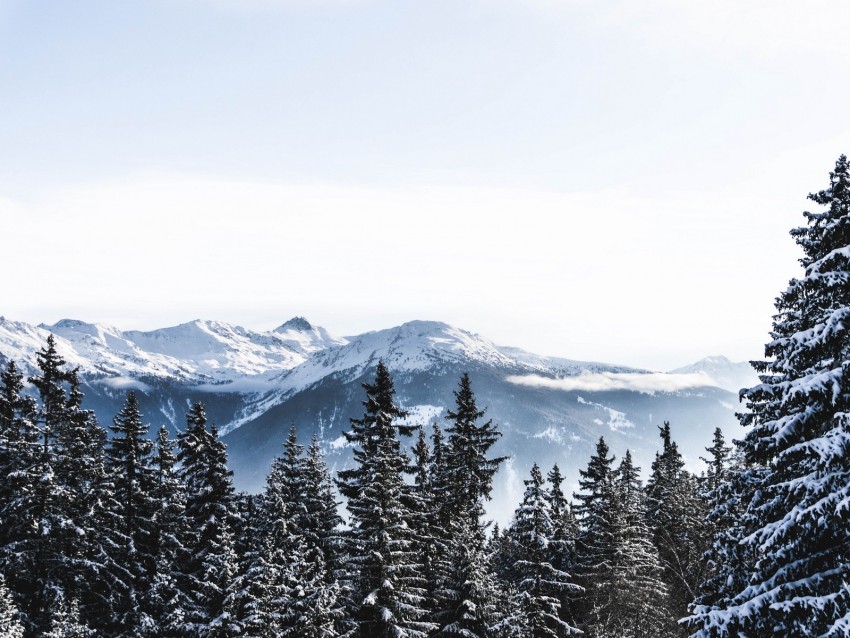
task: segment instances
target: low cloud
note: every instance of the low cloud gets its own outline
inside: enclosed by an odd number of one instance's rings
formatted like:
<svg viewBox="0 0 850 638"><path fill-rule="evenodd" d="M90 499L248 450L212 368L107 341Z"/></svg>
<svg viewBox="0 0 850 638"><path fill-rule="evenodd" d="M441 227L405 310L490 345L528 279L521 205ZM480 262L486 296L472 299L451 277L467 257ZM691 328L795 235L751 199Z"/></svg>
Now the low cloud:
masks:
<svg viewBox="0 0 850 638"><path fill-rule="evenodd" d="M549 378L534 374L528 375L516 375L508 377L509 382L520 385L558 390L595 392L623 390L652 394L658 392L672 392L703 387L718 387L717 383L707 375L703 373L673 374L665 373L603 373L585 373L575 376L563 378Z"/></svg>

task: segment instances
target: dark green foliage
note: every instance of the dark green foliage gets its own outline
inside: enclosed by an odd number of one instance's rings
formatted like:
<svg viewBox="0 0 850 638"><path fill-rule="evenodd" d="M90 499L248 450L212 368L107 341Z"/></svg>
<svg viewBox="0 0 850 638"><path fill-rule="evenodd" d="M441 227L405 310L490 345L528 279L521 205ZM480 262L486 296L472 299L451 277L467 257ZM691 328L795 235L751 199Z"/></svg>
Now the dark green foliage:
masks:
<svg viewBox="0 0 850 638"><path fill-rule="evenodd" d="M550 542L554 527L550 512L552 496L543 486L544 480L537 464L532 467L530 479L525 481L526 488L523 501L515 513L513 524L508 534L513 550L513 554L518 557L513 567L516 583L515 612L499 623L499 628L509 636L526 636L530 638L556 638L581 633L562 619L561 605L565 594L578 592L581 588L573 583L571 575L552 565Z"/></svg>
<svg viewBox="0 0 850 638"><path fill-rule="evenodd" d="M659 428L662 441L662 451L656 454L647 488L647 519L663 570L663 579L670 594L671 614L678 618L687 615L689 607L699 592L700 583L706 578L706 565L703 557L710 544L710 530L707 524L708 507L697 479L684 469L684 461L672 437L669 421ZM686 630L682 627L680 634L685 636Z"/></svg>
<svg viewBox="0 0 850 638"><path fill-rule="evenodd" d="M346 498L352 526L348 551L348 568L352 591L352 608L350 612L361 638L424 637L433 627L425 618L425 590L410 524L412 514L406 505L408 488L403 478L410 463L400 444L397 433L410 434L413 428L396 424L398 419L406 414L395 402L392 379L385 365L379 361L374 383L364 385L366 395L364 416L359 419L351 419L351 430L344 435L354 447L354 469L339 471L337 481L340 491Z"/></svg>
<svg viewBox="0 0 850 638"><path fill-rule="evenodd" d="M232 473L227 467L225 445L218 439L216 427L206 428L206 413L202 404L196 402L187 416L187 429L178 436L179 476L185 488L188 531L185 565L181 571L187 579L188 595L191 606L186 617L193 636L224 638L235 634L231 606L228 599L228 586L236 571L233 531L234 493L231 477Z"/></svg>

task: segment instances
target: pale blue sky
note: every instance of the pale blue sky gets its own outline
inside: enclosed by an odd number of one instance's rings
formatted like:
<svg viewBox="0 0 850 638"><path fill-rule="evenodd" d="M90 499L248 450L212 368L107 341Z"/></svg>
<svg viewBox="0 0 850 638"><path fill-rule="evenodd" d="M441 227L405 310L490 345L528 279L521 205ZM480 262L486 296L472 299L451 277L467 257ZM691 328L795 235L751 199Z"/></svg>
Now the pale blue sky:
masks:
<svg viewBox="0 0 850 638"><path fill-rule="evenodd" d="M21 274L4 292L0 314L27 321L54 321L64 316L110 322L122 328L149 328L206 316L264 329L299 313L342 334L380 328L408 319L442 319L506 343L549 354L667 368L716 352L738 359L759 356L769 328L772 300L795 271L797 253L786 232L801 221L807 192L823 187L838 153L850 151L849 11L845 2L714 1L440 0L182 0L121 2L0 0L0 218L13 245L0 259ZM45 247L65 254L45 258Z"/></svg>

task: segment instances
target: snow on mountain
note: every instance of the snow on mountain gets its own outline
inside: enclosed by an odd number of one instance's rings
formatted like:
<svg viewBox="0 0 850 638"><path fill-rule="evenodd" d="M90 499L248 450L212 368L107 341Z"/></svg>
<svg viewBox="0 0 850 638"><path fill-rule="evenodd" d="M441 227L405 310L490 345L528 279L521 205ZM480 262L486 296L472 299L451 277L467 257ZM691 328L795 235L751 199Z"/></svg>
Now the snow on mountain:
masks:
<svg viewBox="0 0 850 638"><path fill-rule="evenodd" d="M707 357L695 363L670 371L671 374L704 374L716 383L716 385L736 394L743 388L748 388L760 383L757 373L753 369L749 362L732 362L727 357L720 355Z"/></svg>
<svg viewBox="0 0 850 638"><path fill-rule="evenodd" d="M242 327L216 321L196 320L175 326L146 332L136 331L125 332L124 336L145 352L167 356L181 361L197 375L210 377L219 381L232 381L235 377L257 375L272 371L277 371L290 369L304 362L308 353L293 348L275 334L250 331Z"/></svg>
<svg viewBox="0 0 850 638"><path fill-rule="evenodd" d="M478 363L497 368L514 369L519 364L517 360L505 354L492 342L479 335L437 321L411 321L400 326L366 333L349 339L345 345L329 348L316 353L300 366L279 376L280 387L285 392L294 392L309 386L332 374L339 374L349 379L358 376L381 359L395 374L430 370L453 363L461 362Z"/></svg>
<svg viewBox="0 0 850 638"><path fill-rule="evenodd" d="M72 319L63 319L54 324L34 326L0 317L0 355L31 368L35 368L35 353L45 345L48 334L54 334L58 351L68 364L90 375L113 378L117 381L143 377L155 377L193 383L233 384L232 391L256 391L257 383L240 383L247 379L260 381L262 388L267 377L301 365L313 352L346 342L321 328L312 326L301 317L286 323L281 328L288 326L283 332L257 332L218 321L197 320L176 326L149 331L122 331L115 327Z"/></svg>
<svg viewBox="0 0 850 638"><path fill-rule="evenodd" d="M289 320L272 331L283 343L297 351L308 354L331 347L346 345L348 341L344 338L334 335L324 328L313 325L303 317L298 316Z"/></svg>
<svg viewBox="0 0 850 638"><path fill-rule="evenodd" d="M6 360L13 360L20 366L34 365L36 352L42 348L46 341L49 331L41 327L37 327L23 322L19 322L0 317L0 354ZM72 366L78 366L84 370L92 370L87 360L79 355L66 341L57 342L57 349L60 355Z"/></svg>

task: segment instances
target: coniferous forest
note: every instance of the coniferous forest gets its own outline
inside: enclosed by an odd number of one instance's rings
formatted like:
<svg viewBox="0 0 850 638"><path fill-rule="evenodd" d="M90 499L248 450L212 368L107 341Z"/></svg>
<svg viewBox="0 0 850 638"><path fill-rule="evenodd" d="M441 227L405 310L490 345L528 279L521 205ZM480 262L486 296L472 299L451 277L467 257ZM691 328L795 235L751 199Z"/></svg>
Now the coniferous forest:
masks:
<svg viewBox="0 0 850 638"><path fill-rule="evenodd" d="M790 232L802 251L803 274L779 294L764 361L755 362L762 383L742 391L739 418L748 431L742 441L727 441L719 427L707 438L703 472L689 472L675 442L675 424L660 423L657 455L645 473L626 451L616 457L601 436L580 475L577 492L565 491L563 468L533 466L509 527L502 529L487 522L484 508L503 459L491 454L500 431L476 402L473 378L461 377L443 425L399 425L405 412L396 399L390 370L379 362L372 382L363 385L363 414L351 419L345 436L353 451L353 464L331 477L316 439L304 447L292 428L260 494L235 493L225 447L201 402L190 408L184 428L173 440L165 428L152 432L131 391L112 423L103 428L86 408L78 374L60 357L51 336L38 355L38 372L26 377L12 360L0 378L0 637L214 638L246 637L353 638L558 638L580 634L594 638L850 636L850 162L841 156L825 189L809 196L819 211L805 213L806 224Z"/></svg>

